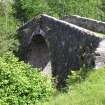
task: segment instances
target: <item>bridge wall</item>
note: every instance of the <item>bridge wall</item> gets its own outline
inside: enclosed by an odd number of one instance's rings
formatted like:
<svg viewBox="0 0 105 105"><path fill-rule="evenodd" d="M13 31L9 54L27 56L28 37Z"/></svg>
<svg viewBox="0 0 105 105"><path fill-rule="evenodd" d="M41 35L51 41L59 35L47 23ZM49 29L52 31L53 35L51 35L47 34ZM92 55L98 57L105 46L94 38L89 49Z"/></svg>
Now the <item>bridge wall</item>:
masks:
<svg viewBox="0 0 105 105"><path fill-rule="evenodd" d="M96 32L105 34L105 22L99 21L92 19L87 18L78 16L76 15L72 16L67 16L63 18L63 20L76 25L80 26L93 31Z"/></svg>
<svg viewBox="0 0 105 105"><path fill-rule="evenodd" d="M32 21L28 24L30 25L25 24L19 31L24 37L22 37L24 41L25 45L23 43L23 48L26 47L27 50L23 52L26 53L25 56L27 58L27 53L29 57L30 56L32 56L28 54L30 48L29 44L31 43L31 39L37 34L45 33L42 36L44 35L43 39L44 38L48 47L49 55L49 61L51 61L52 73L53 76L57 79L58 87L62 87L65 83L67 76L70 72L72 70L78 70L82 67L84 66L88 68L92 68L96 66L95 61L96 63L96 55L95 53L100 44L100 43L103 39L104 38L98 35L98 34L88 30L80 27L71 23L61 20L55 18L47 15L43 15L38 19L38 23L36 24L30 24L34 22ZM37 50L37 45L35 49ZM28 58L27 60L26 58L27 62L28 62ZM35 47L31 48L32 49ZM100 52L99 50L98 53ZM34 21L35 23L35 20ZM30 31L27 31L28 30ZM97 61L98 63L98 60Z"/></svg>
<svg viewBox="0 0 105 105"><path fill-rule="evenodd" d="M55 77L57 77L57 78L59 85L57 86L60 86L60 84L65 84L63 83L67 77L68 73L72 70L76 70L83 66L91 68L90 67L95 67L95 52L99 44L102 39L101 37L98 37L96 33L90 31L80 27L64 21L60 20L57 19L46 15L42 15L41 20L41 25L45 27L42 27L42 29L44 28L46 35L46 37L49 43L49 48L51 60L52 66L52 72Z"/></svg>

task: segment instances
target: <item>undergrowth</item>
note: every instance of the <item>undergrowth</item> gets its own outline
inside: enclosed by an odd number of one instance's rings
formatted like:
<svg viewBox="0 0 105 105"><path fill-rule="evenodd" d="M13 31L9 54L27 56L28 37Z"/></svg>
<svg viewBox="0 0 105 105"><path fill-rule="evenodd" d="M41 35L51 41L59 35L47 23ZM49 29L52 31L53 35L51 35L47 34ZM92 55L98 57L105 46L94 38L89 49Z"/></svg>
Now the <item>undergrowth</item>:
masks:
<svg viewBox="0 0 105 105"><path fill-rule="evenodd" d="M95 70L90 72L86 79L85 80L74 84L73 83L72 88L70 87L68 92L66 93L59 94L58 96L52 98L50 101L40 105L105 105L105 68L100 68L102 69Z"/></svg>
<svg viewBox="0 0 105 105"><path fill-rule="evenodd" d="M17 58L13 55L11 53L7 53L1 57L0 58L0 105L36 105L38 103L49 99L50 95L51 97L54 91L51 80L51 78L45 76L40 73L38 69L35 69L31 67L31 65L24 64L24 62L19 62Z"/></svg>

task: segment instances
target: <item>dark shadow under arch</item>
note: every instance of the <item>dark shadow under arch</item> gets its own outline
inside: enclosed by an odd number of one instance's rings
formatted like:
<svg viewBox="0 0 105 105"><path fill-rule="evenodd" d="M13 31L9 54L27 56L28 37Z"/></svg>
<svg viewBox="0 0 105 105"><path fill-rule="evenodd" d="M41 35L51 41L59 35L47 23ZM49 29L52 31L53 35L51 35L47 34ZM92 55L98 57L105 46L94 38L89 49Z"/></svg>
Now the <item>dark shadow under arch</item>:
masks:
<svg viewBox="0 0 105 105"><path fill-rule="evenodd" d="M34 67L37 68L41 68L43 71L46 67L46 66L50 66L48 64L50 60L49 54L49 50L46 42L43 36L39 34L34 36L33 36L32 40L28 48L27 60L29 64L30 64ZM51 67L47 68L49 69Z"/></svg>

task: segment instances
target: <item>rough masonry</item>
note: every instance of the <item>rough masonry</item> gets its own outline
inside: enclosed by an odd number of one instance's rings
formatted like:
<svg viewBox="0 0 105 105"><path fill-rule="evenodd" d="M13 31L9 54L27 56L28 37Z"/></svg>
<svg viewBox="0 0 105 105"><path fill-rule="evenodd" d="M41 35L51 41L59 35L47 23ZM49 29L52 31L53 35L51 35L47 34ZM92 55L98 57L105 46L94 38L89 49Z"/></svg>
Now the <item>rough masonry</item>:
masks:
<svg viewBox="0 0 105 105"><path fill-rule="evenodd" d="M72 15L74 16L65 16L63 19L63 20L76 25L82 27L93 31L96 32L105 34L105 22L100 21L92 19L87 18L85 17L81 17L77 15Z"/></svg>
<svg viewBox="0 0 105 105"><path fill-rule="evenodd" d="M99 50L105 47L103 46L102 48L103 43L105 43L103 36L101 36L97 33L90 31L86 29L73 24L62 20L57 19L53 17L46 15L41 15L40 18L35 18L31 20L23 26L18 29L18 32L21 36L21 46L20 46L22 50L21 56L26 63L29 63L34 67L42 68L45 73L52 73L53 76L56 77L58 84L59 88L60 87L64 84L68 74L69 74L71 70L77 70L84 66L88 68L92 68L96 67L97 68L104 65L105 59L101 60L102 51ZM99 66L96 65L98 64Z"/></svg>

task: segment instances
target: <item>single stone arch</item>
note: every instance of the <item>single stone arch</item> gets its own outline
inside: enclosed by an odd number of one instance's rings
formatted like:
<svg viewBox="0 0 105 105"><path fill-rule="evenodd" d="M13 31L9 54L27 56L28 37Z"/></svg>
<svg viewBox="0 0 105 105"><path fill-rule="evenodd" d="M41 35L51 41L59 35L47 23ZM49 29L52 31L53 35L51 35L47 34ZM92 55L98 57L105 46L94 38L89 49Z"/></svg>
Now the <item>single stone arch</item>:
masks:
<svg viewBox="0 0 105 105"><path fill-rule="evenodd" d="M49 74L50 73L51 75L51 66L50 61L49 50L48 45L45 38L44 39L43 35L39 34L37 34L33 36L31 40L29 47L28 45L27 59L27 63L31 64L34 68L40 68L46 75L46 73Z"/></svg>
<svg viewBox="0 0 105 105"><path fill-rule="evenodd" d="M50 63L49 64L50 60L51 57L52 73L52 77L53 75L57 81L57 88L61 88L65 86L65 82L69 73L72 70L76 70L85 65L86 68L86 66L90 68L92 65L92 69L98 63L100 63L100 56L98 56L98 59L96 55L97 55L96 50L103 58L103 55L100 49L105 48L103 46L102 48L99 46L102 41L105 40L102 38L104 37L99 34L83 28L78 26L62 20L59 20L53 17L47 15L43 15L38 19L33 19L27 23L22 27L19 28L20 35L21 35L23 40L21 45L24 50L23 51L23 55L26 55L22 58L27 58L27 59L23 61L26 61L32 65L33 67L42 68L44 72L48 74L49 71L51 71L51 69L48 68ZM44 40L38 42L39 44L37 44L37 41L40 39L40 34L41 36L41 40ZM44 56L47 60L42 59ZM41 63L42 60L43 62L44 60L45 64ZM33 61L31 62L30 58L31 59L32 57ZM50 59L49 57L49 52L50 50ZM47 43L47 48L45 48L45 47ZM38 51L38 49L41 49L41 51ZM46 43L46 38L48 42ZM46 51L43 51L43 47L44 49ZM48 57L45 57L45 55L48 56ZM39 58L34 58L34 57L38 57ZM37 62L39 62L38 64L37 66ZM40 56L36 55L39 54Z"/></svg>

